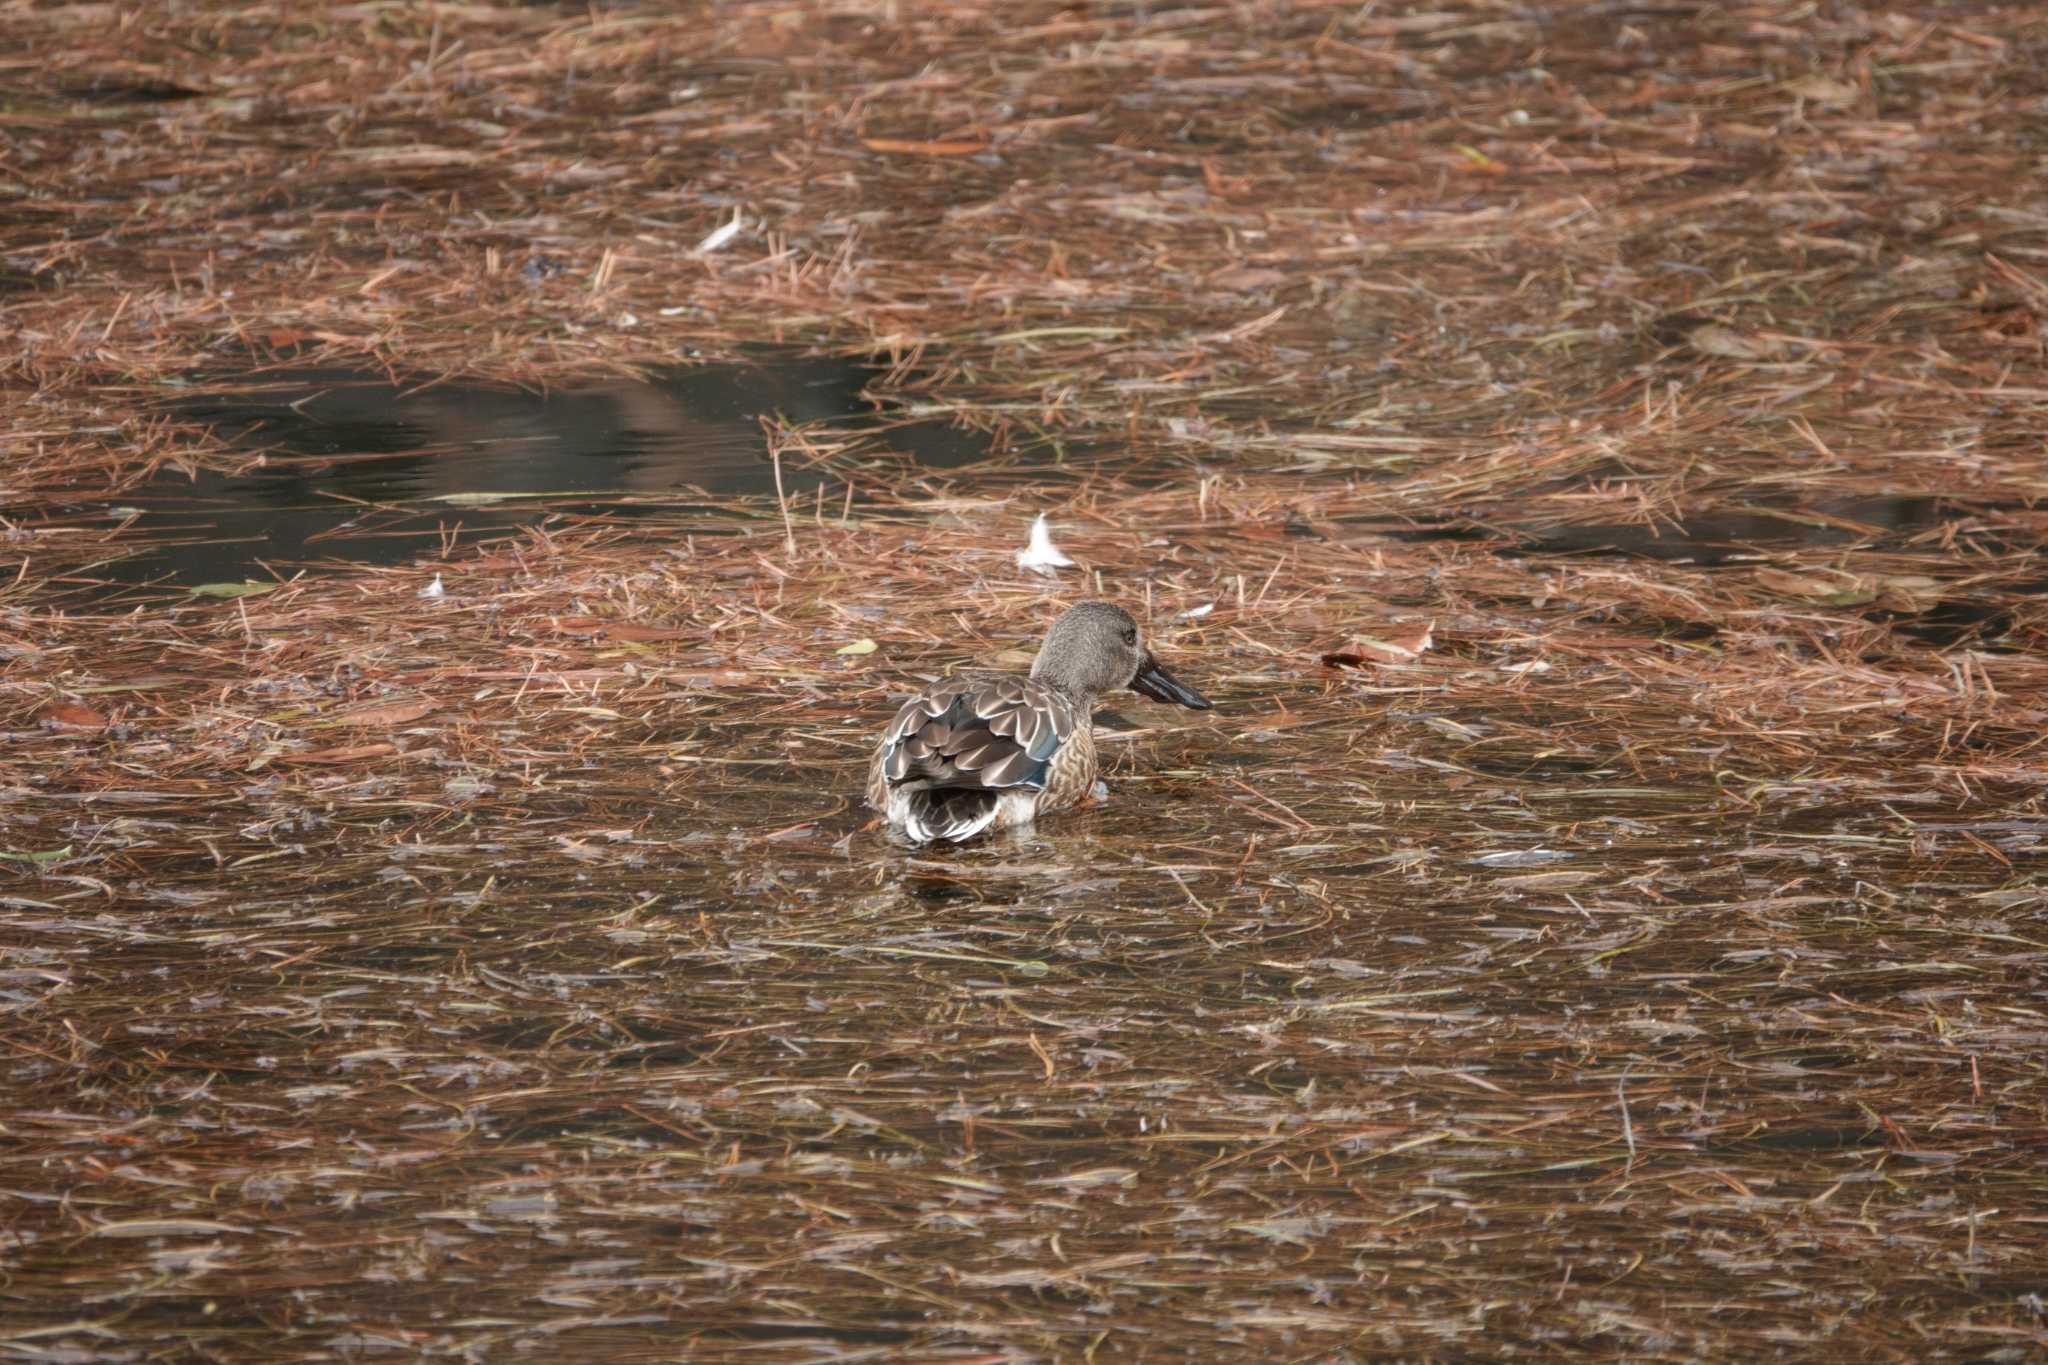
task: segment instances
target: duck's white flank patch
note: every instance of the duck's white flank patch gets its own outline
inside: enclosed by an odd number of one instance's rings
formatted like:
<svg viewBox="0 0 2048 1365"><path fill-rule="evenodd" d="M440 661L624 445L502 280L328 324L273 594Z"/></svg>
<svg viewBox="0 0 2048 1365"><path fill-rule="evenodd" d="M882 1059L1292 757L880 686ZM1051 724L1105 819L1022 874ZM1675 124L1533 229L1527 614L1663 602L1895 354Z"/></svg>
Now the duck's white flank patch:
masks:
<svg viewBox="0 0 2048 1365"><path fill-rule="evenodd" d="M1034 789L1022 789L1005 792L997 801L996 822L998 828L1008 828L1032 823L1041 793Z"/></svg>
<svg viewBox="0 0 2048 1365"><path fill-rule="evenodd" d="M1025 788L1004 791L986 809L971 820L934 825L926 821L927 808L908 791L900 788L890 791L887 814L889 822L900 827L908 838L921 843L941 839L961 842L991 828L1007 828L1032 823L1040 793L1037 789Z"/></svg>

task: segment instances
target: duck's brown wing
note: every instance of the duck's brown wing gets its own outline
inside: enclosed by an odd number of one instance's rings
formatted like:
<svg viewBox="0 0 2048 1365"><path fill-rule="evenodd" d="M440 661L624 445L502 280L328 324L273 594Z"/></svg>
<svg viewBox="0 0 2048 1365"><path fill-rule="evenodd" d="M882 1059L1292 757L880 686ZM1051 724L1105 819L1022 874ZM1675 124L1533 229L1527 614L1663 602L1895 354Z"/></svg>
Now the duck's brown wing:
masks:
<svg viewBox="0 0 2048 1365"><path fill-rule="evenodd" d="M1074 732L1077 722L1075 709L1064 697L1025 678L968 676L946 680L904 704L884 734L879 757L880 773L889 788L915 781L933 787L1043 789L1053 757Z"/></svg>

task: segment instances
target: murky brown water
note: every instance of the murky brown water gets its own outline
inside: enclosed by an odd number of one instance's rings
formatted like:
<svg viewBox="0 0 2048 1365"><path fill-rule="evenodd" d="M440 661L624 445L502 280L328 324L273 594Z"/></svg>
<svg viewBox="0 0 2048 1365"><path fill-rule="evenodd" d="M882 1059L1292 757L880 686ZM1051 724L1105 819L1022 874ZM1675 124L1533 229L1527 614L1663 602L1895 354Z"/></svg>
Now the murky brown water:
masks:
<svg viewBox="0 0 2048 1365"><path fill-rule="evenodd" d="M19 1359L1112 1360L2029 1360L2048 1350L2048 942L2041 273L2037 37L2024 11L1519 10L897 6L884 16L727 6L706 26L630 11L395 7L318 24L283 8L10 11L38 60L1 90L0 389L0 1352ZM962 663L1017 667L1060 605L1096 593L1131 603L1214 714L1119 699L1103 719L1112 801L1019 838L940 852L893 845L857 809L862 763L896 697ZM921 356L918 399L871 412L865 368L813 360L532 391L429 379L668 360L715 337ZM241 373L271 346L318 363L177 408L218 424L229 450L161 425L173 379ZM796 470L785 519L761 417L854 442ZM1042 580L1014 560L1039 511L1079 566ZM129 485L144 465L225 468L266 447L266 469Z"/></svg>
<svg viewBox="0 0 2048 1365"><path fill-rule="evenodd" d="M1655 1356L1716 1355L1727 1341L1828 1343L1879 1293L1949 1319L2036 1293L2029 1224L2039 1182L2043 812L2000 777L1967 778L1940 727L1851 698L1793 724L1744 707L1739 678L1606 668L1615 647L1685 656L1620 628L1557 644L1581 602L1450 612L1439 649L1414 667L1353 675L1274 658L1275 618L1202 586L1259 551L1228 522L1180 537L1182 569L1152 578L1165 649L1220 705L1214 718L1115 704L1111 805L965 851L905 851L860 828L859 767L891 694L960 651L915 633L944 623L873 579L878 655L835 661L850 619L829 606L830 530L811 529L777 628L639 644L532 634L570 602L645 625L716 605L720 574L771 544L745 536L648 568L529 546L541 600L505 594L501 567L451 573L447 598L321 646L322 626L272 593L242 602L267 670L219 705L216 683L160 678L106 734L18 733L0 843L20 855L4 891L13 1175L7 1293L22 1307L100 1296L119 1307L52 1334L103 1360L178 1336L230 1353L286 1338L313 1353L573 1351L589 1355L899 1352L996 1340L1011 1354L1247 1350L1341 1334L1363 1356L1534 1347L1565 1326L1558 1304L1612 1304L1600 1334ZM119 678L146 642L228 628L234 603L102 622L100 677ZM1029 641L1030 599L988 621L992 647ZM1734 1299L1681 1324L1623 1305ZM495 656L494 638L545 646L546 666ZM386 677L373 696L345 682L351 666ZM1441 592L1481 589L1471 561ZM1487 569L1555 583L1557 567Z"/></svg>

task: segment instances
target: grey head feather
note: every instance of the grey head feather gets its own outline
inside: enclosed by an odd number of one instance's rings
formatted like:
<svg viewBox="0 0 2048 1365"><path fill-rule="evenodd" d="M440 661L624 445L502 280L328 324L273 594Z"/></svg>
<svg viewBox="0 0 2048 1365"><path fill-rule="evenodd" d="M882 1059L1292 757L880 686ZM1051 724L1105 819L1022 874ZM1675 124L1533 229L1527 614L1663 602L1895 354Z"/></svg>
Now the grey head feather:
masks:
<svg viewBox="0 0 2048 1365"><path fill-rule="evenodd" d="M1031 678L1073 697L1088 700L1131 686L1146 656L1142 635L1134 618L1124 609L1110 602L1094 600L1072 606L1053 624L1031 670Z"/></svg>

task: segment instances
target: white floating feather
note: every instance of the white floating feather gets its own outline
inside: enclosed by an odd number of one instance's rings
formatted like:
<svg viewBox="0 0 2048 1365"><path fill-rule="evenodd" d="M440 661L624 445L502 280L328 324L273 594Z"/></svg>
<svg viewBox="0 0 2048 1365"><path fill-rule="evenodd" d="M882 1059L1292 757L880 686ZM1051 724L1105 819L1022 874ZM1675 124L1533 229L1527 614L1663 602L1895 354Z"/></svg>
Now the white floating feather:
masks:
<svg viewBox="0 0 2048 1365"><path fill-rule="evenodd" d="M731 220L715 229L702 240L696 249L697 255L707 255L717 251L729 243L740 232L744 221L741 213L736 209Z"/></svg>
<svg viewBox="0 0 2048 1365"><path fill-rule="evenodd" d="M1047 518L1041 512L1033 523L1027 547L1016 554L1016 561L1021 569L1051 575L1057 568L1074 566L1074 562L1053 543Z"/></svg>

